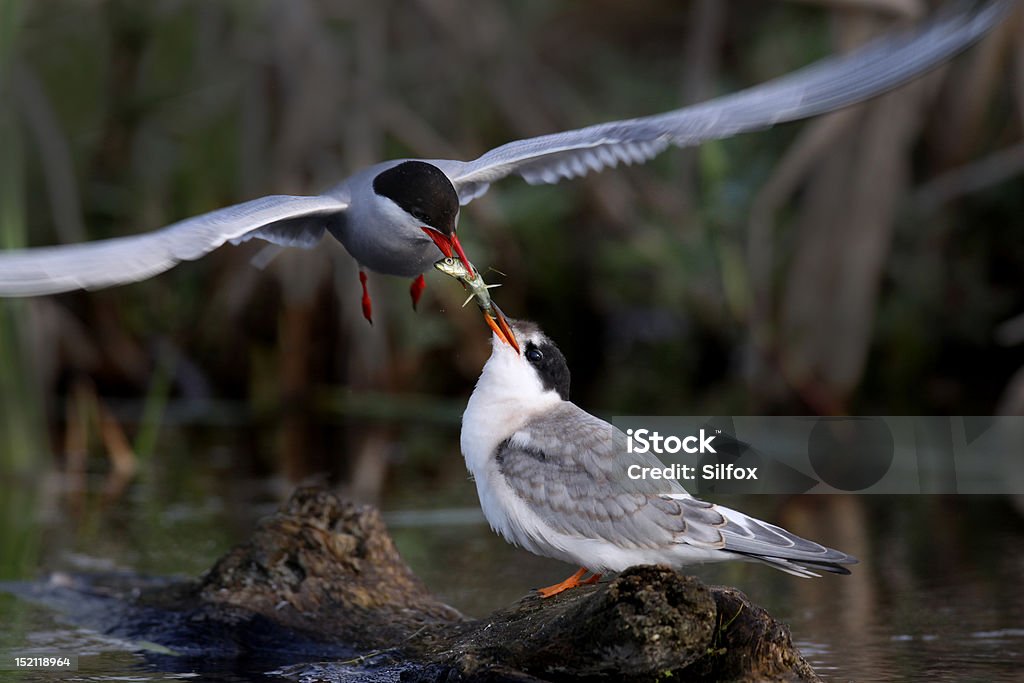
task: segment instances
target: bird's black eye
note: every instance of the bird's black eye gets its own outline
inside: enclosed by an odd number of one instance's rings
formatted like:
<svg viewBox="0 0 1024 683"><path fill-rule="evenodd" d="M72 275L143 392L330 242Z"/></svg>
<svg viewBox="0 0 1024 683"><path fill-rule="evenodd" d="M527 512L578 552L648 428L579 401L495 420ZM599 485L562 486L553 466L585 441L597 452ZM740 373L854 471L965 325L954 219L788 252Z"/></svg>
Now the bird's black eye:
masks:
<svg viewBox="0 0 1024 683"><path fill-rule="evenodd" d="M555 390L563 400L569 400L570 375L564 357L557 347L551 342L543 340L539 343L531 340L526 342L523 355L529 363L546 390Z"/></svg>
<svg viewBox="0 0 1024 683"><path fill-rule="evenodd" d="M426 213L422 210L417 209L412 211L412 216L417 220L426 223L428 220Z"/></svg>

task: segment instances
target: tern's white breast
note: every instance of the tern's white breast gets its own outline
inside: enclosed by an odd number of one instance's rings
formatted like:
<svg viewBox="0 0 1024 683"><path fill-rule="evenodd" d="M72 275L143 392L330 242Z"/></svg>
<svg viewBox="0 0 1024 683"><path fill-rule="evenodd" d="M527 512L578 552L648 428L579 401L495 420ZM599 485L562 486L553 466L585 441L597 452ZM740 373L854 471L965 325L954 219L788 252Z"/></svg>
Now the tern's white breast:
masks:
<svg viewBox="0 0 1024 683"><path fill-rule="evenodd" d="M507 484L496 460L498 446L524 426L535 412L551 399L536 401L524 400L523 395L536 399L539 395L534 391L524 391L523 383L537 382L532 377L519 377L516 366L521 360L510 350L497 348L485 367L464 412L461 436L461 446L468 469L475 480L482 510L491 527L508 541L541 555L554 556L544 540L554 534Z"/></svg>

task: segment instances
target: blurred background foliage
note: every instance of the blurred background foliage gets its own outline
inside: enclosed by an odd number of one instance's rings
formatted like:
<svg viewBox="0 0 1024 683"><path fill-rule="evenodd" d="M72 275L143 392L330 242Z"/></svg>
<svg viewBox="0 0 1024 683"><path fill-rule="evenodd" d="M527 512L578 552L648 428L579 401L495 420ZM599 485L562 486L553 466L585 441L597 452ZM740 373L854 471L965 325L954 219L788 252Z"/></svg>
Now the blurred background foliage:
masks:
<svg viewBox="0 0 1024 683"><path fill-rule="evenodd" d="M987 414L1023 408L1024 314L1024 16L1018 15L949 67L875 102L815 120L661 156L653 163L543 188L508 179L463 211L460 233L472 259L502 285L495 295L509 315L537 320L562 347L573 371L573 400L602 414ZM670 109L755 84L924 17L934 5L920 0L818 0L814 2L693 0L472 2L319 0L201 1L0 0L0 243L5 249L133 234L266 193L315 193L369 163L397 156L471 158L507 140ZM260 246L228 247L145 282L103 291L0 303L0 457L6 470L42 467L56 451L72 472L97 448L110 456L113 470L129 474L155 450L178 448L162 427L239 427L236 446L255 470L295 481L321 472L372 499L406 435L426 454L437 446L428 424L454 425L489 349L484 327L455 284L434 274L419 313L410 310L405 281L371 275L377 324L361 319L355 266L339 245L325 243L313 251L288 251L262 271L249 264ZM461 472L461 458L436 467Z"/></svg>

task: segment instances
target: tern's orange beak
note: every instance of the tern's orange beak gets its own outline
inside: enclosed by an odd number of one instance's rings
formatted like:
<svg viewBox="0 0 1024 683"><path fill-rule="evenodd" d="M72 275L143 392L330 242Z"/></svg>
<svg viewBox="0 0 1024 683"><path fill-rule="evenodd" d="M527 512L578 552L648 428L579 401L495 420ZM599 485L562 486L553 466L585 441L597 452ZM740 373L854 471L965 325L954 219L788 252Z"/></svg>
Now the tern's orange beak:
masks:
<svg viewBox="0 0 1024 683"><path fill-rule="evenodd" d="M493 317L487 312L483 313L485 321L497 337L509 345L519 354L521 354L521 350L511 329L504 315L495 303L492 302L492 306L495 316Z"/></svg>
<svg viewBox="0 0 1024 683"><path fill-rule="evenodd" d="M433 228L425 227L421 227L422 231L428 235L445 257L451 258L458 257L468 271L468 275L472 278L475 273L471 263L465 253L460 242L455 234L448 236Z"/></svg>

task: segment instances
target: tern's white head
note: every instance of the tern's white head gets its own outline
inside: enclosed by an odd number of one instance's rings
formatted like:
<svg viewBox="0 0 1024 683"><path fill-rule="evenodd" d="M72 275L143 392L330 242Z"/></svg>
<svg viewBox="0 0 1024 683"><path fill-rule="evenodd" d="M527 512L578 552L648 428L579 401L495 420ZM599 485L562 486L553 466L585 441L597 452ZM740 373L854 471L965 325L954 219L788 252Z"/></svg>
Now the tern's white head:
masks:
<svg viewBox="0 0 1024 683"><path fill-rule="evenodd" d="M447 175L434 165L422 161L411 160L400 163L381 172L374 177L372 186L375 197L379 199L378 210L383 213L390 223L406 227L411 231L420 230L432 239L445 256L459 258L472 276L473 269L457 237L456 232L460 206L458 193Z"/></svg>
<svg viewBox="0 0 1024 683"><path fill-rule="evenodd" d="M521 354L495 334L492 338L492 353L483 370L477 387L520 403L541 406L556 402L569 400L570 374L563 354L534 322L510 319L509 323L519 346Z"/></svg>

